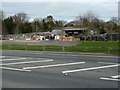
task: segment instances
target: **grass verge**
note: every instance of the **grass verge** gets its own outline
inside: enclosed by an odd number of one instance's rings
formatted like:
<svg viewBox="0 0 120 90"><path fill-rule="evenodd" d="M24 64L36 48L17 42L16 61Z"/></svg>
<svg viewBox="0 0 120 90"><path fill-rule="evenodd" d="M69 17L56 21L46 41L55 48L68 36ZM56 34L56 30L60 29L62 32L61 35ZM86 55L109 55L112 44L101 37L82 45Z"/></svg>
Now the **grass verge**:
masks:
<svg viewBox="0 0 120 90"><path fill-rule="evenodd" d="M17 50L21 50L36 51L57 51L72 52L83 52L98 53L104 53L115 54L119 54L120 52L120 48L117 46L119 46L119 42L92 42L88 41L90 42L84 42L78 45L69 47L57 46L44 46L30 45L2 45L0 48L2 49Z"/></svg>

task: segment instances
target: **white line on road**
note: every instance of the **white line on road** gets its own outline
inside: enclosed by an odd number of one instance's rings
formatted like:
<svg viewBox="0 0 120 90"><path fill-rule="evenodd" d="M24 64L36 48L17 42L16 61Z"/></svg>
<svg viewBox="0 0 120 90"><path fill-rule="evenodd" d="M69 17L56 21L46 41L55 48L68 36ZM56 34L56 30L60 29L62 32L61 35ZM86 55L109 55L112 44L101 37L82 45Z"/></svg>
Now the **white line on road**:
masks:
<svg viewBox="0 0 120 90"><path fill-rule="evenodd" d="M0 56L0 58L5 58L5 56Z"/></svg>
<svg viewBox="0 0 120 90"><path fill-rule="evenodd" d="M115 75L117 76L111 76L111 77L116 79L119 78L120 78L120 75Z"/></svg>
<svg viewBox="0 0 120 90"><path fill-rule="evenodd" d="M94 57L98 57L111 58L120 58L117 56L102 56L98 55L100 56L94 55L83 55L85 54L81 55L82 54L78 55L76 55L70 54L72 55L67 54L63 54L62 53L60 54L56 54L52 53L49 55L59 55L72 56L83 56ZM44 54L42 53L34 53L37 54ZM88 54L89 54L89 53L88 52Z"/></svg>
<svg viewBox="0 0 120 90"><path fill-rule="evenodd" d="M17 58L15 59L4 59L0 60L1 61L14 61L27 59L28 58Z"/></svg>
<svg viewBox="0 0 120 90"><path fill-rule="evenodd" d="M64 66L71 65L82 64L86 62L75 62L73 63L68 63L60 64L48 65L42 66L30 67L26 67L22 69L31 69L44 68L53 67Z"/></svg>
<svg viewBox="0 0 120 90"><path fill-rule="evenodd" d="M31 70L27 70L14 68L2 67L0 67L0 68L8 70L18 71L27 72L31 72Z"/></svg>
<svg viewBox="0 0 120 90"><path fill-rule="evenodd" d="M46 60L34 61L22 62L12 63L0 64L1 65L10 65L23 64L33 63L42 62L49 62L54 60L52 59L48 59L50 60Z"/></svg>
<svg viewBox="0 0 120 90"><path fill-rule="evenodd" d="M120 79L116 79L108 78L102 78L102 77L99 79L106 80L116 81L120 81Z"/></svg>
<svg viewBox="0 0 120 90"><path fill-rule="evenodd" d="M117 56L93 56L96 57L101 57L112 58L120 58Z"/></svg>
<svg viewBox="0 0 120 90"><path fill-rule="evenodd" d="M0 60L1 61L15 61L27 59L47 59L45 58L18 58L14 59L4 59Z"/></svg>
<svg viewBox="0 0 120 90"><path fill-rule="evenodd" d="M99 62L97 63L106 64L119 64L117 63L113 63L103 62Z"/></svg>
<svg viewBox="0 0 120 90"><path fill-rule="evenodd" d="M79 72L83 71L94 70L107 68L116 67L120 66L120 64L116 64L118 65L111 65L98 67L87 68L81 69L72 70L62 71L62 73L68 73Z"/></svg>
<svg viewBox="0 0 120 90"><path fill-rule="evenodd" d="M94 57L98 57L111 58L120 58L117 56L102 56L98 55L100 56L94 55L81 55L79 56L83 56Z"/></svg>
<svg viewBox="0 0 120 90"><path fill-rule="evenodd" d="M98 55L100 56L92 55L69 55L72 56L83 56L94 57L98 57L111 58L120 58L117 56L102 56Z"/></svg>

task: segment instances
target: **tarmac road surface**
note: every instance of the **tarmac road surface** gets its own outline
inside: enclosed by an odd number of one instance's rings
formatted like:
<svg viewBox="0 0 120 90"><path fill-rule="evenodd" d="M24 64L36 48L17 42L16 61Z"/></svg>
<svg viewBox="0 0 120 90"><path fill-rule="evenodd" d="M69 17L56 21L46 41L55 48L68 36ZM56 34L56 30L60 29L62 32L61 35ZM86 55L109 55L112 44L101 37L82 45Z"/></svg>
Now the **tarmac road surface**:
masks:
<svg viewBox="0 0 120 90"><path fill-rule="evenodd" d="M2 84L3 88L119 88L120 77L118 71L119 73L119 69L118 68L120 65L118 61L118 57L116 56L111 56L102 54L98 55L97 54L91 55L93 54L89 55L83 54L77 55L73 53L71 54L60 54L44 53L33 51L13 51L3 50L1 58L2 64L0 64L1 65L0 68L2 68Z"/></svg>

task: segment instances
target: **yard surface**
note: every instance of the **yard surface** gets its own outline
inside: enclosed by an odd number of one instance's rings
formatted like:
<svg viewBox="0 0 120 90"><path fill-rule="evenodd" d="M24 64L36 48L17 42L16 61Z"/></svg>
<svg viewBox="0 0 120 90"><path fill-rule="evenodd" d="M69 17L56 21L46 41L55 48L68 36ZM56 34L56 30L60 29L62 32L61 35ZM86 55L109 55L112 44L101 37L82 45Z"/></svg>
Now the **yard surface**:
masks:
<svg viewBox="0 0 120 90"><path fill-rule="evenodd" d="M82 42L69 42L55 41L54 40L48 41L43 41L29 40L3 40L2 43L3 45L8 44L13 45L14 44L19 45L23 45L27 44L28 45L32 45L45 46L74 46L79 44Z"/></svg>

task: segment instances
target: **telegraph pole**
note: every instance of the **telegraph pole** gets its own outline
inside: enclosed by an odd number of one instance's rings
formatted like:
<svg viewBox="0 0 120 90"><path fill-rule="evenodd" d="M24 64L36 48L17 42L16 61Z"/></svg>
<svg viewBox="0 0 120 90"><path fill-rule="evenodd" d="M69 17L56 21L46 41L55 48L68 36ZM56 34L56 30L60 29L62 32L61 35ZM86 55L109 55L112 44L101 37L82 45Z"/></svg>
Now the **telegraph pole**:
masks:
<svg viewBox="0 0 120 90"><path fill-rule="evenodd" d="M120 0L118 3L118 25L120 25Z"/></svg>

